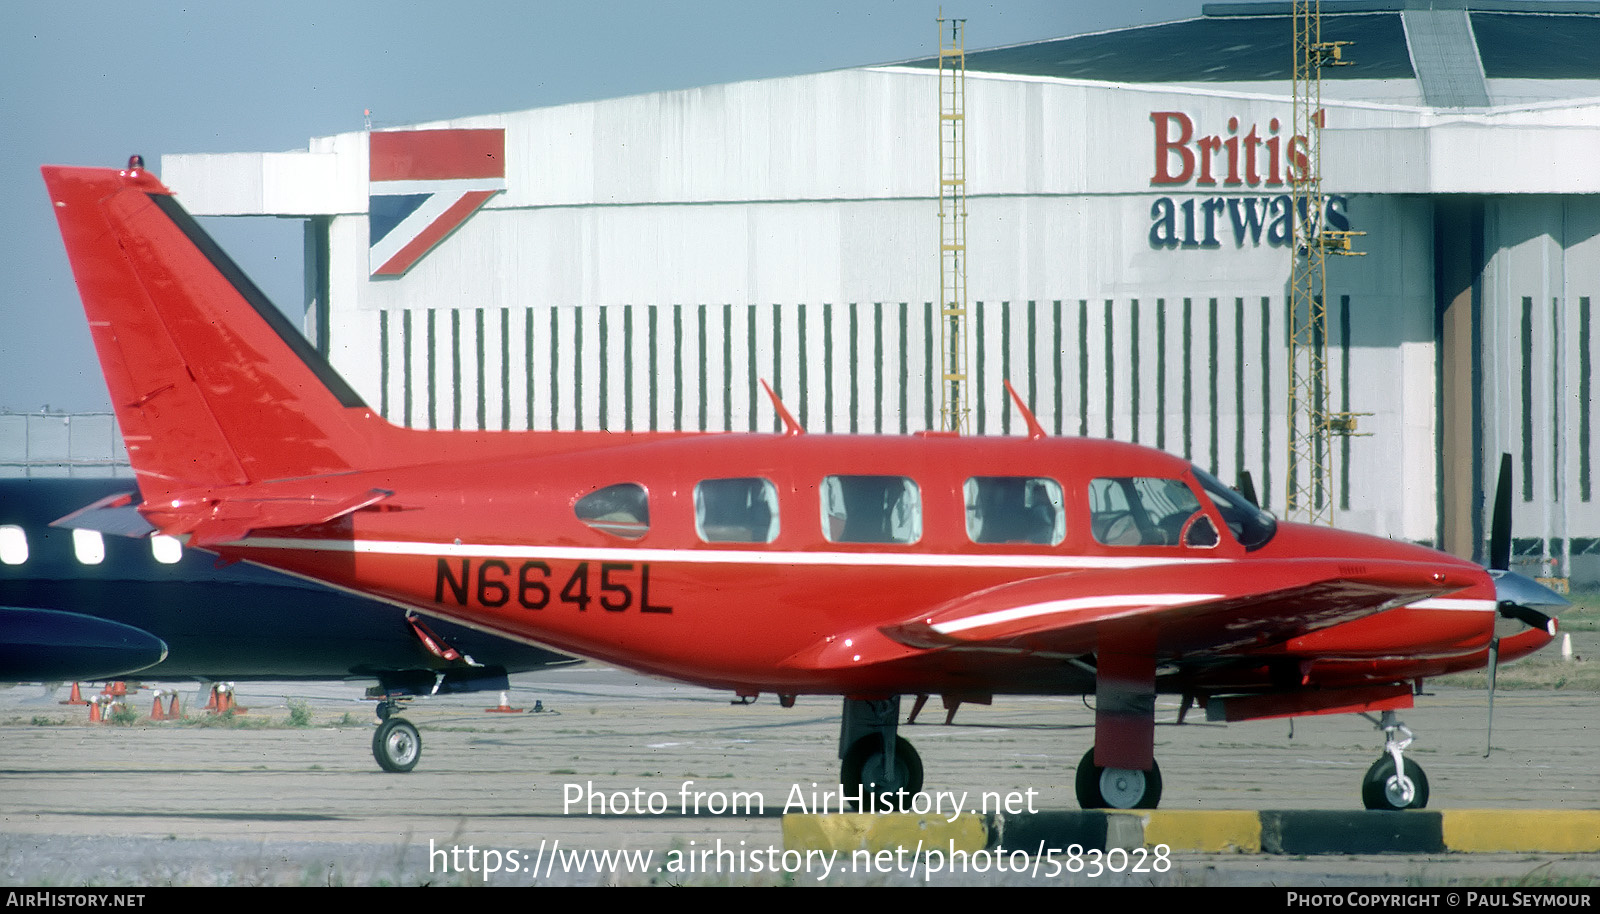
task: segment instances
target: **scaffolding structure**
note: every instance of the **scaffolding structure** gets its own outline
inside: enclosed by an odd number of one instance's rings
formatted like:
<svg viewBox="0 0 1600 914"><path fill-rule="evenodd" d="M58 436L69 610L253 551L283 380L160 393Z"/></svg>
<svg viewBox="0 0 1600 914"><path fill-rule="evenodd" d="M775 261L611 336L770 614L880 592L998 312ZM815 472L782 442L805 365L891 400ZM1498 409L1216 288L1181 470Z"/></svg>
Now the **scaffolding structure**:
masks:
<svg viewBox="0 0 1600 914"><path fill-rule="evenodd" d="M1352 237L1364 233L1328 230L1323 226L1325 207L1320 164L1320 139L1325 117L1321 104L1321 67L1346 65L1341 49L1350 42L1324 42L1321 37L1320 0L1294 0L1293 130L1289 153L1294 227L1289 307L1288 460L1286 513L1289 518L1310 523L1328 523L1332 504L1331 467L1333 435L1356 435L1356 413L1330 412L1327 346L1326 255L1353 255ZM1303 155L1296 175L1294 144L1303 140Z"/></svg>
<svg viewBox="0 0 1600 914"><path fill-rule="evenodd" d="M965 175L965 84L964 19L946 19L939 17L939 143L940 151L939 210L940 232L940 303L942 430L963 433L968 430L968 371L966 245L967 215Z"/></svg>

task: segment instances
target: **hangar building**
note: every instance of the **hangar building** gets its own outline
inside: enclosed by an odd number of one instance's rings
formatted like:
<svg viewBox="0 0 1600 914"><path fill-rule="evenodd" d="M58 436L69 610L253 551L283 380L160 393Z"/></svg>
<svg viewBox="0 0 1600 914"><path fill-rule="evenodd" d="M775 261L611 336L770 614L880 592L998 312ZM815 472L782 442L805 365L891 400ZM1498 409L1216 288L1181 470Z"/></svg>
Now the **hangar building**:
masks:
<svg viewBox="0 0 1600 914"><path fill-rule="evenodd" d="M423 427L509 429L773 429L777 421L757 385L767 379L809 431L904 434L939 425L933 302L939 298L937 74L931 59L454 119L316 138L298 152L165 156L162 176L195 214L305 217L307 328L355 388L394 422ZM1325 225L1359 231L1359 257L1329 259L1330 407L1360 413L1360 437L1338 438L1332 460L1335 525L1481 553L1498 454L1514 455L1516 554L1539 574L1600 579L1600 503L1594 499L1594 317L1600 289L1600 3L1323 1L1322 39L1352 42L1322 82ZM1021 434L1000 383L1010 378L1051 433L1120 437L1180 453L1227 479L1250 468L1268 507L1281 507L1286 469L1286 322L1293 212L1288 194L1304 139L1292 135L1290 3L1222 3L1195 19L967 52L968 289L974 433Z"/></svg>

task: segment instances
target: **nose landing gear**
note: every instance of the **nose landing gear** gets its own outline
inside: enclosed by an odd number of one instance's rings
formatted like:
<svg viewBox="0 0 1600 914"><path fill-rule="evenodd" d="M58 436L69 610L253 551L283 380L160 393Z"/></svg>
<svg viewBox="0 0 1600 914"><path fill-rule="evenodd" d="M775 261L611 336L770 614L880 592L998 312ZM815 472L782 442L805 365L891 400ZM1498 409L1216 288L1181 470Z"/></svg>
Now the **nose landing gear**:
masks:
<svg viewBox="0 0 1600 914"><path fill-rule="evenodd" d="M1414 741L1414 733L1399 720L1393 711L1384 711L1376 725L1385 732L1386 740L1383 754L1367 771L1362 782L1362 795L1365 808L1372 810L1394 811L1425 808L1429 797L1428 781L1421 767L1415 761L1403 757L1403 751Z"/></svg>

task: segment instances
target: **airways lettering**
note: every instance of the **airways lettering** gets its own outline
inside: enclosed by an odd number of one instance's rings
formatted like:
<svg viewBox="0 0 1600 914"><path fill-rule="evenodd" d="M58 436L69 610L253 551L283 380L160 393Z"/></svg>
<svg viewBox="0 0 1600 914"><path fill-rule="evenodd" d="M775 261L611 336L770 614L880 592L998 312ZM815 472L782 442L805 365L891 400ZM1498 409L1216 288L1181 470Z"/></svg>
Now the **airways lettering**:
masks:
<svg viewBox="0 0 1600 914"><path fill-rule="evenodd" d="M473 560L462 557L454 565L442 556L436 563L435 602L498 608L513 602L526 610L543 610L554 600L577 608L578 612L587 612L594 603L603 611L617 613L633 610L644 613L672 613L672 607L650 602L650 563L580 562L570 568L555 568L543 561L523 561L513 573L511 562L498 559Z"/></svg>

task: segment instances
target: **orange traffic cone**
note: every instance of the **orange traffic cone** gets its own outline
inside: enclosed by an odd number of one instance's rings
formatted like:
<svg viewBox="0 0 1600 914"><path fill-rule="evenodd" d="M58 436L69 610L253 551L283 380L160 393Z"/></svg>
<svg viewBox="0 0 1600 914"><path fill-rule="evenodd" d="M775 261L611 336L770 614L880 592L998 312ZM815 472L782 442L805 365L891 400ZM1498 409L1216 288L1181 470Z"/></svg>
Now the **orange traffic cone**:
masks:
<svg viewBox="0 0 1600 914"><path fill-rule="evenodd" d="M80 690L80 684L74 680L71 688L71 692L68 700L60 702L60 704L67 705L86 705L90 703L82 698Z"/></svg>
<svg viewBox="0 0 1600 914"><path fill-rule="evenodd" d="M167 718L162 705L162 695L161 690L156 690L154 696L154 700L150 718L153 721L166 720Z"/></svg>
<svg viewBox="0 0 1600 914"><path fill-rule="evenodd" d="M508 701L508 693L503 690L500 694L500 702L498 706L486 709L486 713L521 713L523 709L509 706Z"/></svg>

